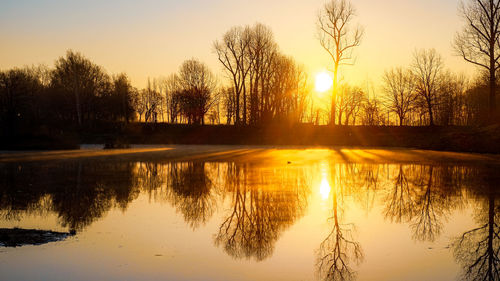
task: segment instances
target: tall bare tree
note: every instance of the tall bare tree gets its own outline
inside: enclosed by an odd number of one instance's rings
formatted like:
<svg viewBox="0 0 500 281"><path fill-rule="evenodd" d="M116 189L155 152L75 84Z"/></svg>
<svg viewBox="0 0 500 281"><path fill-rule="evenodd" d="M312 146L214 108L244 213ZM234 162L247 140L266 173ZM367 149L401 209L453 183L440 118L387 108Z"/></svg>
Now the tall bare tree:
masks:
<svg viewBox="0 0 500 281"><path fill-rule="evenodd" d="M333 72L334 76L331 105L331 118L330 123L335 126L336 101L338 86L339 66L347 64L352 64L352 54L355 47L359 46L364 32L361 26L353 26L352 21L356 14L355 9L349 1L345 0L331 0L324 5L321 12L319 13L317 22L319 39L321 45L329 54L333 62Z"/></svg>
<svg viewBox="0 0 500 281"><path fill-rule="evenodd" d="M466 25L461 32L456 35L454 46L458 54L462 56L467 61L487 70L489 74L489 112L492 117L496 110L496 96L497 88L496 73L500 66L500 0L468 0L465 4L463 1L460 7L460 12L466 23Z"/></svg>
<svg viewBox="0 0 500 281"><path fill-rule="evenodd" d="M385 94L386 105L390 112L394 112L398 117L400 126L403 126L406 119L407 115L415 105L416 95L416 85L411 71L400 68L396 68L384 73L383 80L383 87Z"/></svg>
<svg viewBox="0 0 500 281"><path fill-rule="evenodd" d="M429 123L432 127L434 124L434 109L438 101L440 83L443 67L442 57L437 53L435 49L431 49L429 50L422 50L414 52L413 71L417 85L417 93L421 101L421 105L427 112L429 119Z"/></svg>
<svg viewBox="0 0 500 281"><path fill-rule="evenodd" d="M241 122L240 105L240 99L243 99L243 123L246 123L246 79L251 67L251 62L248 62L247 57L249 51L250 37L250 27L234 27L224 34L222 41L216 41L214 44L214 48L219 60L222 64L232 80L235 98L235 116L234 120L237 125Z"/></svg>
<svg viewBox="0 0 500 281"><path fill-rule="evenodd" d="M247 61L251 63L251 68L249 74L250 104L250 123L254 124L262 121L264 117L263 113L268 112L269 107L267 102L269 97L270 83L272 72L273 62L275 62L279 55L277 43L275 43L273 34L270 28L262 24L258 23L251 28L250 37L249 51L247 55Z"/></svg>

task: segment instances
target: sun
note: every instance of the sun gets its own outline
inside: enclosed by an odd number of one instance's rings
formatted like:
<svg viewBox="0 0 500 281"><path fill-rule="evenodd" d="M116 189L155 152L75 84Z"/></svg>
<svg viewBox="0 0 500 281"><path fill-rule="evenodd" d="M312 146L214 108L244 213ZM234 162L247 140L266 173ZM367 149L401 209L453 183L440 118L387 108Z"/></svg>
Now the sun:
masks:
<svg viewBox="0 0 500 281"><path fill-rule="evenodd" d="M330 89L333 85L333 81L329 74L328 73L323 71L323 72L318 73L315 78L315 87L316 91L321 93L324 92L325 92Z"/></svg>

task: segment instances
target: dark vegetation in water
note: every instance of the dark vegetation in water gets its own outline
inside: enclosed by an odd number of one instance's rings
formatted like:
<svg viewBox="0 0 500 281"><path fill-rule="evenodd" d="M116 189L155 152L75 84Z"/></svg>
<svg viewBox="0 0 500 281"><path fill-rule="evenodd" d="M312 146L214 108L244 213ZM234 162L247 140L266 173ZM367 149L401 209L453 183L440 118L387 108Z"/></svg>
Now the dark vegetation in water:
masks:
<svg viewBox="0 0 500 281"><path fill-rule="evenodd" d="M0 246L7 247L17 247L27 245L40 245L48 243L53 242L61 241L67 238L76 234L77 233L73 231L67 232L59 232L42 230L28 229L14 228L10 229L6 228L0 228Z"/></svg>

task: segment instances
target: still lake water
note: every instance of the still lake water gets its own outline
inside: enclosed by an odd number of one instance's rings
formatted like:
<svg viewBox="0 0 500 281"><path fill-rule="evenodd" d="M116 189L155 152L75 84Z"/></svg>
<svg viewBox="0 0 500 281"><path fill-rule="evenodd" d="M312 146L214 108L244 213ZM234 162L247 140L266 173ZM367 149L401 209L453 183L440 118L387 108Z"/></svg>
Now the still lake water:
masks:
<svg viewBox="0 0 500 281"><path fill-rule="evenodd" d="M194 153L192 148L172 147L173 152L157 151L130 156L82 157L55 156L49 159L8 159L0 163L0 228L40 229L75 234L56 242L16 247L0 247L0 280L500 280L500 168L498 158L489 161L477 156L416 151L301 149L240 149L218 148L216 152Z"/></svg>

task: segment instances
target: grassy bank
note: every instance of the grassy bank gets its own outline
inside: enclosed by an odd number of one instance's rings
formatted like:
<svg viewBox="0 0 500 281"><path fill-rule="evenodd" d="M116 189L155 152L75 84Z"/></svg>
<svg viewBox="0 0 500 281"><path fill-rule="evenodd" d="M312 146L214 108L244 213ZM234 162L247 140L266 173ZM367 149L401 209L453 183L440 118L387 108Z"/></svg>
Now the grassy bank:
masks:
<svg viewBox="0 0 500 281"><path fill-rule="evenodd" d="M480 127L416 127L340 126L335 127L307 125L283 126L236 126L214 125L199 126L183 125L134 123L127 126L120 126L112 124L101 125L82 130L86 133L66 132L55 137L47 136L31 136L26 134L15 137L3 138L2 149L40 149L73 148L76 143L116 143L120 145L127 144L212 144L257 145L312 145L335 146L380 147L398 147L467 152L490 153L500 153L500 126Z"/></svg>
<svg viewBox="0 0 500 281"><path fill-rule="evenodd" d="M390 127L368 126L339 126L335 127L306 125L284 126L264 126L260 127L246 126L200 126L157 124L141 124L135 123L115 134L107 134L103 132L96 132L82 135L81 141L85 143L103 143L115 139L121 142L137 144L227 144L250 145L313 145L336 146L383 147L402 147L437 150L488 153L500 153L500 125L480 128L474 127Z"/></svg>

